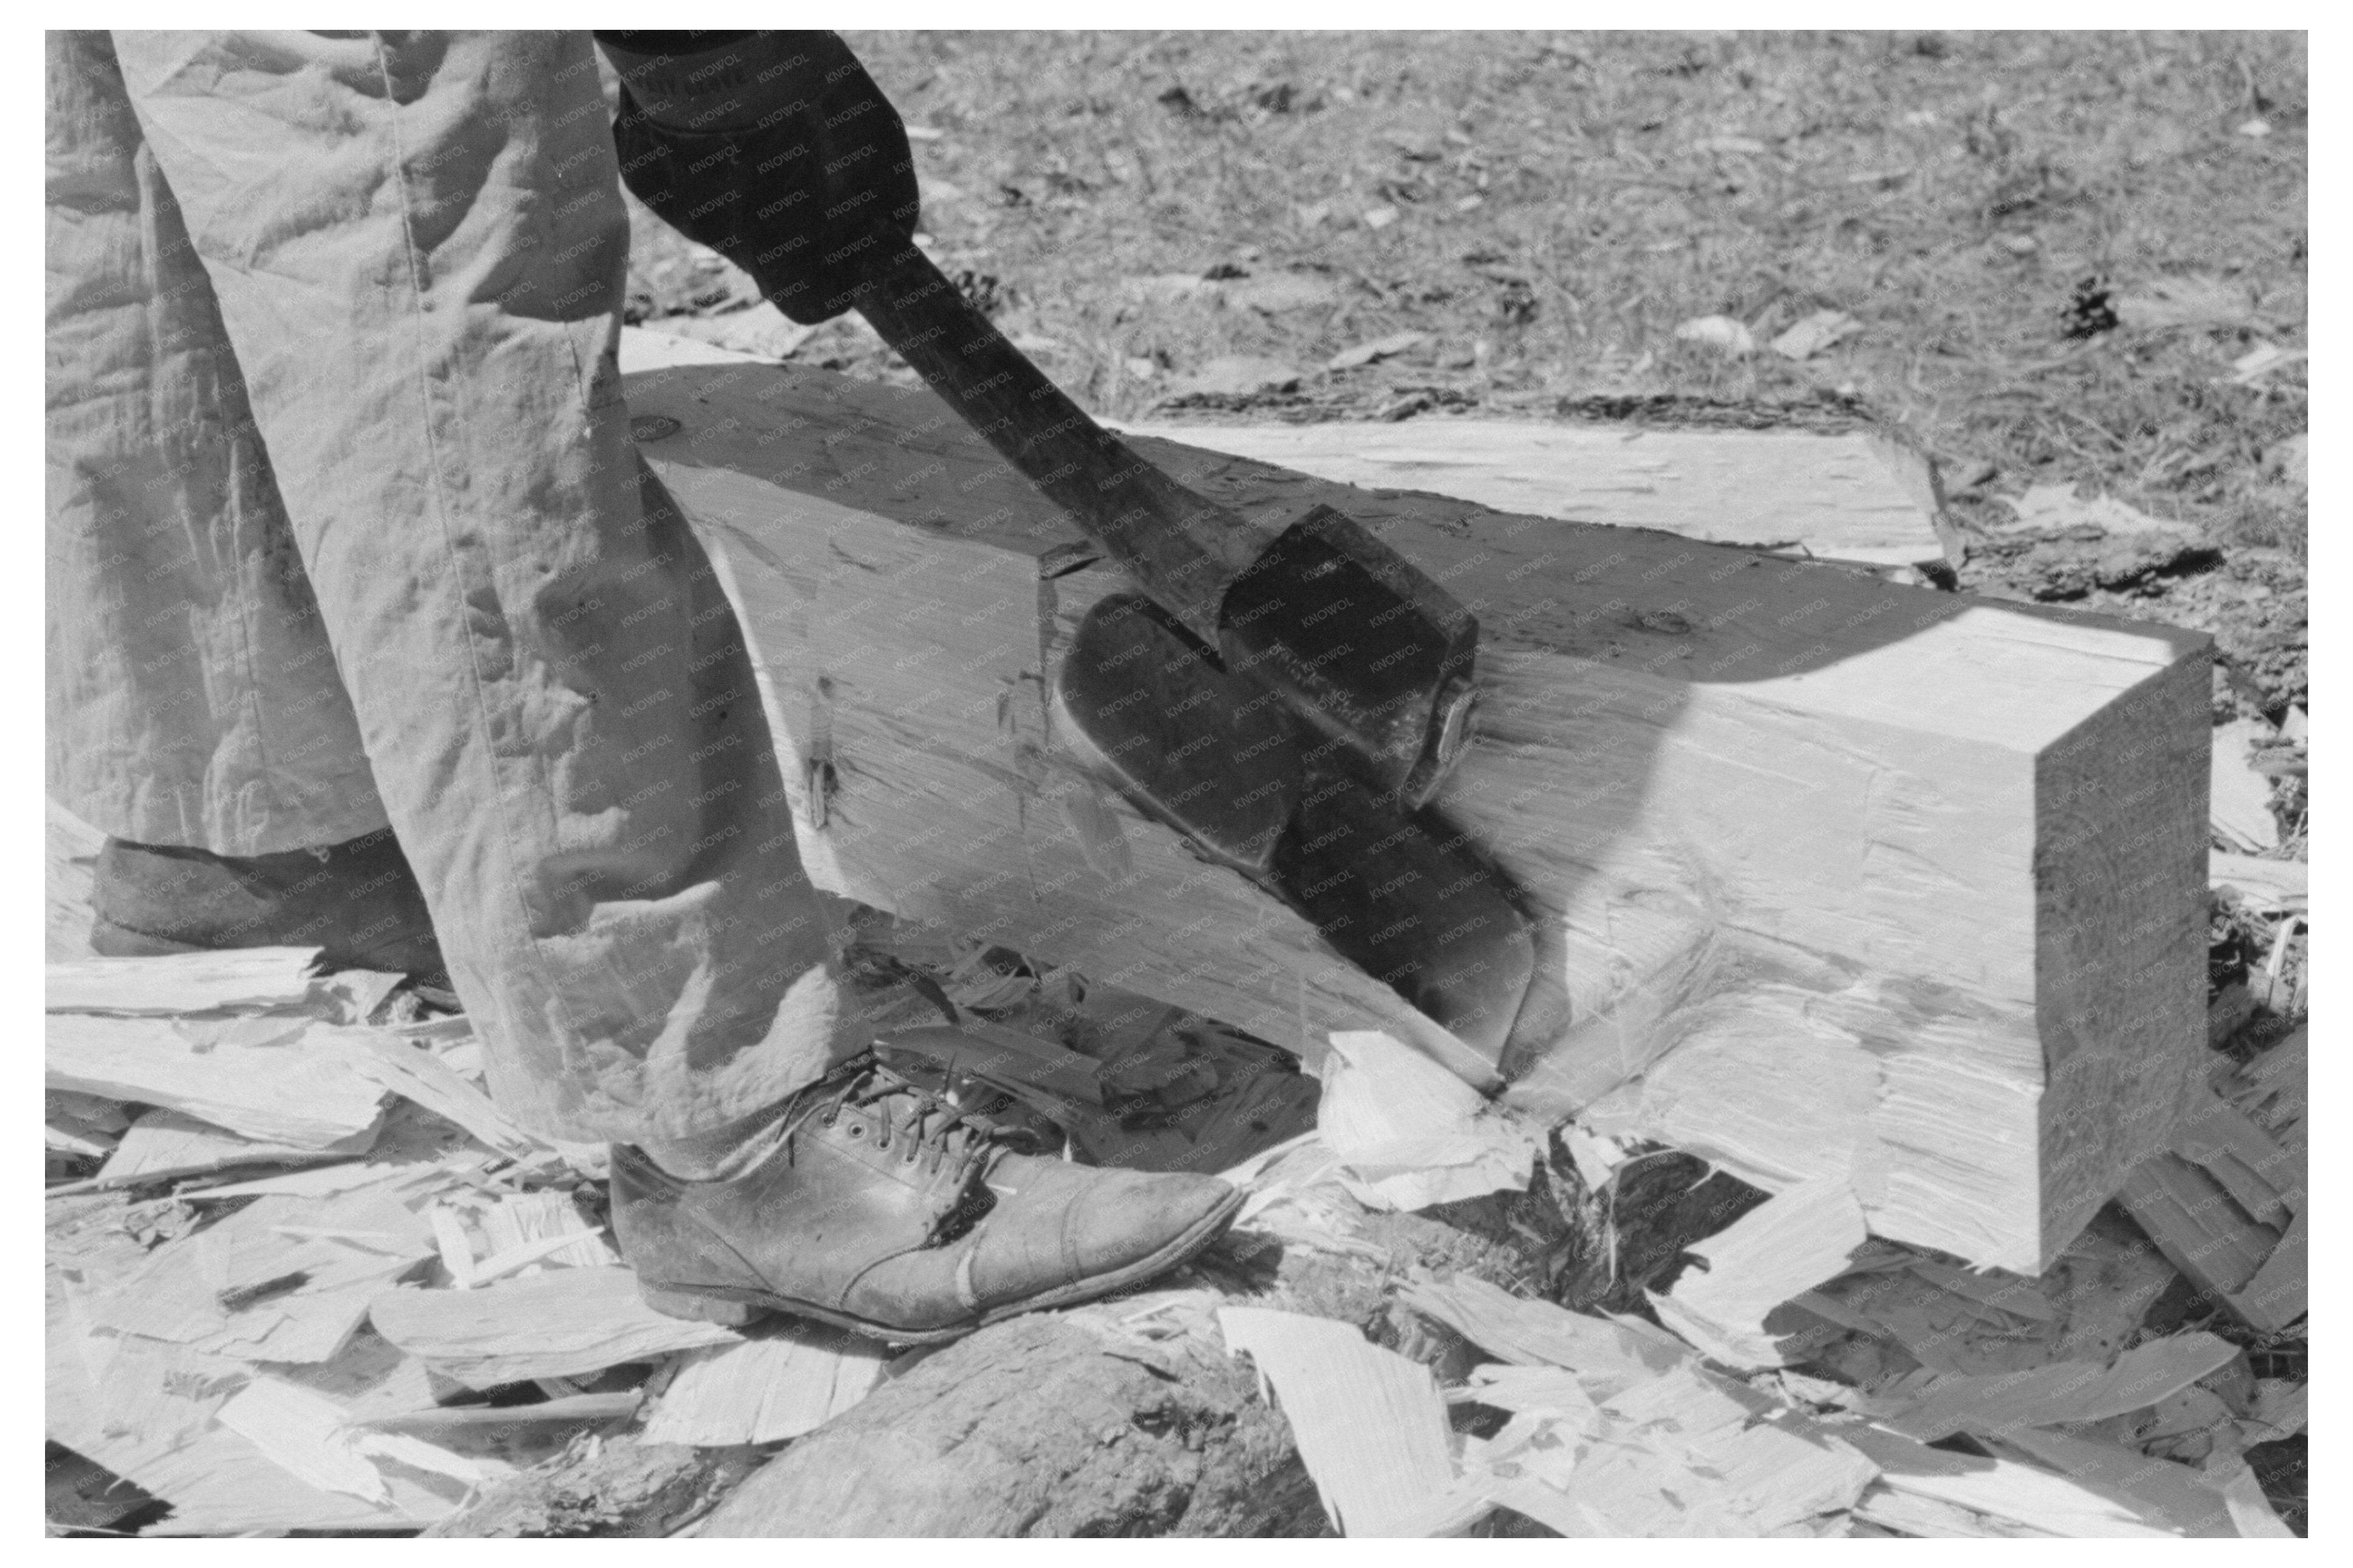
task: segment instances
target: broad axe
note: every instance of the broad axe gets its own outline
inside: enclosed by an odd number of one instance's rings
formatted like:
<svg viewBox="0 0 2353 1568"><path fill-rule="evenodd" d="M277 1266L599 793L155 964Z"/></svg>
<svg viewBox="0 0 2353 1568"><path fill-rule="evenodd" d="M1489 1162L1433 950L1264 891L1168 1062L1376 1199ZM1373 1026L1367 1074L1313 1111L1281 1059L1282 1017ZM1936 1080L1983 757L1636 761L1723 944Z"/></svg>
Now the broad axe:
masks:
<svg viewBox="0 0 2353 1568"><path fill-rule="evenodd" d="M1309 919L1334 948L1491 1059L1499 1058L1534 971L1533 936L1504 876L1426 810L1469 743L1477 623L1453 597L1350 518L1320 505L1272 537L1182 485L1100 426L1013 345L912 240L920 196L899 116L837 35L806 33L598 35L625 81L617 132L625 182L664 220L743 266L790 318L812 324L854 308L965 421L1124 567L1142 592L1109 595L1086 615L1054 680L1054 710L1083 742L1071 748L1134 803Z"/></svg>

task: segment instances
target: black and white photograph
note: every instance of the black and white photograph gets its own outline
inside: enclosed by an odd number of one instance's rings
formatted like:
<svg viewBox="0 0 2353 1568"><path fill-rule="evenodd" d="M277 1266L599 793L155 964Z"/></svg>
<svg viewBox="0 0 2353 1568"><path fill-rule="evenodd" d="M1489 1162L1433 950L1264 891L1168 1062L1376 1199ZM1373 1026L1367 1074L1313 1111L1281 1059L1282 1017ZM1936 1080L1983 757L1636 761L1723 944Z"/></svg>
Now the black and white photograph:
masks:
<svg viewBox="0 0 2353 1568"><path fill-rule="evenodd" d="M1712 29L1537 8L882 6L832 15L723 5L692 20L862 22L845 29L43 30L44 575L15 619L43 633L44 1535L50 1538L2299 1538L2308 1523L2310 37L2294 12L2179 16L1839 8L1871 27Z"/></svg>

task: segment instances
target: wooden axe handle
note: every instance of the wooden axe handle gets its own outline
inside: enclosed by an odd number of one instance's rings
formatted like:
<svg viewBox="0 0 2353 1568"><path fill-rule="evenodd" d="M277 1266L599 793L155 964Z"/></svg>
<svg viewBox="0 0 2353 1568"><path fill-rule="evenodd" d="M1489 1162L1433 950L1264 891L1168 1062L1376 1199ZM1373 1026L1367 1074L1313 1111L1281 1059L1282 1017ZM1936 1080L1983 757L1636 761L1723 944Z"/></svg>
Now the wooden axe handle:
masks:
<svg viewBox="0 0 2353 1568"><path fill-rule="evenodd" d="M1093 421L983 316L919 249L912 246L857 295L857 307L880 335L1003 457L1131 572L1143 590L1211 649L1219 646L1220 607L1229 585L1256 560L1267 541L1237 515L1180 485Z"/></svg>

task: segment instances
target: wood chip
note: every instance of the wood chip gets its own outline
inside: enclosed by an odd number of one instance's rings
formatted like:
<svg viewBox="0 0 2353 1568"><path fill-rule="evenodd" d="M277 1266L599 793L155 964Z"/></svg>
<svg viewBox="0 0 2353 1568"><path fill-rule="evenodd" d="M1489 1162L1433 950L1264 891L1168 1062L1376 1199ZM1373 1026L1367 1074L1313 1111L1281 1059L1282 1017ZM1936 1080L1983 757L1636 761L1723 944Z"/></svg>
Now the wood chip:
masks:
<svg viewBox="0 0 2353 1568"><path fill-rule="evenodd" d="M2306 1315L2308 1309L2308 1213L2298 1213L2283 1238L2243 1289L2229 1298L2231 1306L2250 1324L2269 1332L2284 1329Z"/></svg>
<svg viewBox="0 0 2353 1568"><path fill-rule="evenodd" d="M2274 732L2269 724L2249 720L2235 720L2213 730L2211 752L2210 810L2212 829L2238 850L2251 854L2278 847L2279 826L2271 810L2272 781L2250 766L2250 751L2258 742L2269 740Z"/></svg>
<svg viewBox="0 0 2353 1568"><path fill-rule="evenodd" d="M1560 1129L1560 1136L1580 1176L1589 1189L1599 1191L1611 1180L1617 1166L1624 1162L1634 1147L1629 1141L1594 1133L1574 1121Z"/></svg>
<svg viewBox="0 0 2353 1568"><path fill-rule="evenodd" d="M1726 1364L1746 1369L1782 1365L1785 1358L1764 1326L1767 1314L1807 1289L1843 1272L1852 1255L1868 1237L1864 1216L1846 1178L1835 1175L1800 1184L1752 1210L1724 1231L1691 1247L1705 1267L1687 1268L1666 1296L1646 1291L1662 1321L1708 1356Z"/></svg>
<svg viewBox="0 0 2353 1568"><path fill-rule="evenodd" d="M517 1127L485 1095L426 1048L412 1044L397 1031L372 1029L332 1028L322 1031L332 1044L345 1049L358 1074L375 1086L412 1100L460 1127L491 1148L511 1154L527 1153L541 1145Z"/></svg>
<svg viewBox="0 0 2353 1568"><path fill-rule="evenodd" d="M129 1128L131 1118L122 1102L111 1099L70 1092L51 1091L44 1094L44 1116L50 1123L65 1123L86 1132L118 1134Z"/></svg>
<svg viewBox="0 0 2353 1568"><path fill-rule="evenodd" d="M1632 1426L1663 1426L1691 1438L1763 1416L1774 1408L1770 1396L1688 1360L1608 1398L1601 1408Z"/></svg>
<svg viewBox="0 0 2353 1568"><path fill-rule="evenodd" d="M1910 1371L1914 1363L1939 1373L1978 1376L2024 1371L2072 1359L2104 1364L2130 1341L2149 1306L2175 1279L2174 1269L2128 1222L2106 1216L2096 1220L2039 1280L2002 1271L1970 1271L1892 1247L1878 1255L1866 1248L1863 1268L1797 1298L1794 1305L1887 1348L1855 1342L1847 1374L1867 1384L1888 1371L1886 1357L1900 1358L1893 1371ZM1818 1359L1824 1353L1818 1336L1807 1354Z"/></svg>
<svg viewBox="0 0 2353 1568"><path fill-rule="evenodd" d="M249 1379L250 1370L243 1362L158 1340L93 1331L73 1305L67 1283L54 1268L49 1272L44 1411L47 1435L173 1505L171 1514L145 1534L201 1535L419 1528L448 1513L459 1486L438 1493L405 1471L390 1477L391 1502L382 1507L305 1484L267 1458L249 1440L216 1422L214 1413ZM117 1232L120 1246L104 1257L79 1256L78 1263L98 1289L144 1261L135 1244Z"/></svg>
<svg viewBox="0 0 2353 1568"><path fill-rule="evenodd" d="M1802 362L1861 330L1862 323L1845 312L1827 309L1814 311L1778 335L1769 344L1774 352L1787 358Z"/></svg>
<svg viewBox="0 0 2353 1568"><path fill-rule="evenodd" d="M2007 1270L1992 1269L1980 1272L1930 1258L1914 1258L1908 1264L1909 1271L1933 1285L2016 1317L2046 1321L2056 1321L2061 1314L2037 1280Z"/></svg>
<svg viewBox="0 0 2353 1568"><path fill-rule="evenodd" d="M2224 1100L2203 1082L2191 1085L2174 1131L2173 1153L2205 1169L2228 1192L2240 1209L2260 1224L2285 1226L2291 1212L2306 1207L2306 1175L2303 1162L2275 1142L2241 1110Z"/></svg>
<svg viewBox="0 0 2353 1568"><path fill-rule="evenodd" d="M1817 1424L1800 1419L1721 1427L1682 1450L1710 1503L1735 1515L1747 1534L1766 1536L1851 1508L1878 1475L1876 1466Z"/></svg>
<svg viewBox="0 0 2353 1568"><path fill-rule="evenodd" d="M1932 1539L2058 1539L2055 1533L1892 1486L1882 1479L1867 1488L1855 1504L1854 1517L1907 1536Z"/></svg>
<svg viewBox="0 0 2353 1568"><path fill-rule="evenodd" d="M354 1425L372 1424L375 1420L437 1411L436 1381L425 1365L363 1326L332 1361L299 1366L272 1366L271 1373L333 1400Z"/></svg>
<svg viewBox="0 0 2353 1568"><path fill-rule="evenodd" d="M322 950L316 948L270 947L133 958L90 958L47 965L45 1000L47 1012L77 1012L117 1016L163 1016L227 1010L304 1008L317 1000L317 982L310 972Z"/></svg>
<svg viewBox="0 0 2353 1568"><path fill-rule="evenodd" d="M2199 1166L2168 1153L2143 1163L2129 1174L2118 1199L2175 1265L2209 1290L2235 1291L2251 1280L2276 1243L2279 1235L2242 1214L2218 1183Z"/></svg>
<svg viewBox="0 0 2353 1568"><path fill-rule="evenodd" d="M2234 1361L2239 1348L2208 1332L2166 1336L2134 1348L2109 1364L2064 1361L2028 1371L1984 1376L1929 1375L1895 1394L1867 1403L1866 1408L1891 1428L1926 1443L1962 1432L2000 1436L2022 1427L2098 1421L2154 1405Z"/></svg>
<svg viewBox="0 0 2353 1568"><path fill-rule="evenodd" d="M1406 331L1376 340L1360 343L1334 355L1326 363L1326 370L1337 372L1355 368L1407 352L1427 340L1428 334L1415 331Z"/></svg>
<svg viewBox="0 0 2353 1568"><path fill-rule="evenodd" d="M1756 352L1755 340L1748 327L1736 319L1720 314L1685 320L1675 327L1673 336L1678 341L1693 342L1714 349L1730 357L1744 357Z"/></svg>
<svg viewBox="0 0 2353 1568"><path fill-rule="evenodd" d="M2274 343L2262 342L2232 361L2233 374L2227 380L2237 384L2251 385L2274 372L2308 360L2308 351L2282 349Z"/></svg>
<svg viewBox="0 0 2353 1568"><path fill-rule="evenodd" d="M224 1426L248 1438L272 1461L307 1485L380 1504L390 1501L389 1489L375 1465L343 1439L345 1431L341 1410L327 1399L267 1377L255 1379L221 1406L217 1418Z"/></svg>
<svg viewBox="0 0 2353 1568"><path fill-rule="evenodd" d="M439 1406L374 1415L353 1415L353 1424L381 1431L456 1438L516 1428L543 1428L574 1426L601 1426L632 1417L643 1401L639 1389L609 1393L573 1394L524 1405Z"/></svg>
<svg viewBox="0 0 2353 1568"><path fill-rule="evenodd" d="M250 1164L308 1164L349 1159L366 1153L377 1142L383 1125L381 1108L375 1123L347 1138L322 1147L306 1148L246 1138L176 1111L157 1110L145 1112L127 1130L112 1157L100 1173L98 1186L116 1186L202 1173Z"/></svg>
<svg viewBox="0 0 2353 1568"><path fill-rule="evenodd" d="M1176 394L1244 396L1294 389L1301 379L1299 371L1285 363L1261 355L1223 355L1213 358L1190 374L1176 378L1172 388Z"/></svg>
<svg viewBox="0 0 2353 1568"><path fill-rule="evenodd" d="M374 1278L330 1284L305 1275L296 1289L260 1296L243 1309L233 1310L224 1329L196 1342L199 1348L247 1361L295 1365L328 1362L339 1355L365 1321L371 1300L384 1289L384 1276L400 1272L400 1265L388 1265ZM232 1300L225 1293L224 1307Z"/></svg>
<svg viewBox="0 0 2353 1568"><path fill-rule="evenodd" d="M44 1096L45 1146L50 1152L69 1156L103 1159L112 1153L131 1122L124 1105L113 1100L69 1092L47 1092Z"/></svg>
<svg viewBox="0 0 2353 1568"><path fill-rule="evenodd" d="M2308 1027L2301 1026L2240 1067L2231 1090L2233 1100L2267 1127L2277 1129L2304 1122L2307 1116L2308 1072Z"/></svg>
<svg viewBox="0 0 2353 1568"><path fill-rule="evenodd" d="M322 1362L333 1358L364 1319L369 1300L390 1279L431 1253L423 1225L396 1201L383 1194L364 1191L327 1200L265 1197L203 1230L162 1246L91 1302L92 1321L102 1328L247 1359L293 1363ZM390 1238L357 1243L340 1237L352 1232ZM290 1288L283 1282L299 1274L301 1282Z"/></svg>
<svg viewBox="0 0 2353 1568"><path fill-rule="evenodd" d="M1575 1312L1548 1302L1525 1300L1465 1273L1446 1281L1412 1279L1400 1289L1398 1299L1406 1306L1448 1326L1493 1355L1515 1363L1556 1365L1576 1373L1590 1396L1604 1400L1674 1366L1689 1354L1681 1346L1646 1338L1608 1320Z"/></svg>
<svg viewBox="0 0 2353 1568"><path fill-rule="evenodd" d="M2245 1441L2249 1444L2278 1440L2305 1430L2308 1420L2308 1385L2273 1378L2257 1381L2254 1405L2243 1425Z"/></svg>
<svg viewBox="0 0 2353 1568"><path fill-rule="evenodd" d="M1491 1443L1480 1462L1506 1479L1488 1495L1566 1533L1651 1537L1704 1535L1741 1536L1816 1532L1820 1522L1852 1507L1876 1477L1875 1466L1818 1423L1775 1407L1770 1399L1686 1363L1602 1406L1606 1419L1590 1442L1569 1443L1513 1442L1514 1436L1538 1436L1518 1418Z"/></svg>
<svg viewBox="0 0 2353 1568"><path fill-rule="evenodd" d="M553 1267L594 1268L616 1265L620 1259L599 1228L588 1224L570 1194L554 1189L509 1194L482 1213L479 1225L489 1252L477 1269L477 1279L488 1280L542 1259Z"/></svg>
<svg viewBox="0 0 2353 1568"><path fill-rule="evenodd" d="M45 1149L58 1153L87 1158L106 1158L117 1148L119 1140L116 1135L91 1130L81 1124L69 1121L48 1120L44 1124Z"/></svg>
<svg viewBox="0 0 2353 1568"><path fill-rule="evenodd" d="M2267 858L2220 850L2209 850L2209 886L2229 894L2257 913L2304 913L2309 909L2308 864L2303 861Z"/></svg>
<svg viewBox="0 0 2353 1568"><path fill-rule="evenodd" d="M861 1401L881 1379L888 1354L881 1345L816 1325L795 1322L765 1328L741 1342L692 1352L661 1394L641 1435L644 1442L719 1447L780 1441L802 1436Z"/></svg>
<svg viewBox="0 0 2353 1568"><path fill-rule="evenodd" d="M334 1007L333 1021L349 1026L365 1026L394 991L407 982L405 973L360 970L343 970L323 978L320 984L320 994Z"/></svg>
<svg viewBox="0 0 2353 1568"><path fill-rule="evenodd" d="M1369 1207L1409 1211L1526 1186L1535 1152L1535 1141L1516 1124L1493 1110L1476 1090L1424 1054L1378 1031L1335 1031L1322 1069L1324 1089L1317 1115L1319 1137L1355 1177L1348 1189Z"/></svg>
<svg viewBox="0 0 2353 1568"><path fill-rule="evenodd" d="M478 1162L460 1155L445 1162L416 1159L386 1160L380 1143L373 1159L342 1163L183 1192L184 1196L209 1201L268 1195L324 1197L379 1185L391 1190L428 1189L457 1181L496 1156L482 1154Z"/></svg>
<svg viewBox="0 0 2353 1568"><path fill-rule="evenodd" d="M377 1331L393 1343L468 1386L482 1389L511 1382L591 1373L627 1362L649 1360L674 1352L737 1342L741 1335L716 1325L667 1317L643 1305L633 1272L626 1268L571 1268L467 1290L403 1289L377 1295L369 1313Z"/></svg>
<svg viewBox="0 0 2353 1568"><path fill-rule="evenodd" d="M2219 326L2260 328L2264 324L2246 285L2206 275L2184 275L2154 279L2115 301L2116 314L2126 326L2145 331ZM2250 133L2244 124L2239 128L2242 134L2267 134L2270 127Z"/></svg>
<svg viewBox="0 0 2353 1568"><path fill-rule="evenodd" d="M473 1282L480 1285L521 1272L542 1263L557 1260L562 1255L579 1253L585 1245L576 1236L555 1236L521 1243L484 1258L474 1266ZM607 1265L619 1262L617 1256L606 1247L601 1262Z"/></svg>
<svg viewBox="0 0 2353 1568"><path fill-rule="evenodd" d="M1217 290L1229 305L1257 310L1269 314L1327 305L1338 299L1339 284L1319 274L1286 271L1223 282Z"/></svg>
<svg viewBox="0 0 2353 1568"><path fill-rule="evenodd" d="M1389 1536L1444 1508L1455 1489L1444 1408L1427 1368L1370 1343L1352 1325L1265 1309L1226 1307L1217 1316L1229 1352L1249 1355L1289 1421L1303 1460L1335 1527L1350 1538Z"/></svg>
<svg viewBox="0 0 2353 1568"><path fill-rule="evenodd" d="M1124 278L1119 280L1119 292L1127 299L1164 304L1186 299L1215 297L1219 291L1219 284L1193 273L1169 273Z"/></svg>
<svg viewBox="0 0 2353 1568"><path fill-rule="evenodd" d="M2021 496L2000 498L2015 515L2012 520L1999 526L2021 531L2060 531L2092 526L2110 535L2133 535L2155 533L2180 527L2143 512L2105 493L2087 500L2078 497L2073 484L2054 483L2029 487Z"/></svg>
<svg viewBox="0 0 2353 1568"><path fill-rule="evenodd" d="M2220 1490L2189 1467L2153 1458L2124 1445L2035 1428L2022 1428L1987 1441L1999 1453L2031 1458L2175 1535L2203 1538L2237 1536L2237 1529Z"/></svg>
<svg viewBox="0 0 2353 1568"><path fill-rule="evenodd" d="M1575 1373L1557 1366L1491 1363L1473 1368L1460 1397L1514 1414L1546 1415L1588 1433L1599 1429L1599 1409Z"/></svg>
<svg viewBox="0 0 2353 1568"><path fill-rule="evenodd" d="M1640 1522L1629 1522L1622 1512L1615 1518L1567 1494L1564 1485L1558 1486L1525 1475L1496 1485L1488 1494L1493 1501L1521 1513L1561 1535L1571 1538L1632 1537L1640 1532ZM1641 1459L1612 1449L1601 1456L1587 1470L1582 1481L1590 1488L1606 1488L1623 1500L1629 1484L1642 1484ZM1725 1535L1736 1534L1731 1520L1712 1515L1704 1521L1667 1508L1654 1509L1662 1522L1679 1533Z"/></svg>
<svg viewBox="0 0 2353 1568"><path fill-rule="evenodd" d="M307 1484L382 1506L392 1502L392 1488L377 1462L385 1459L455 1483L449 1500L453 1504L507 1468L486 1468L481 1463L409 1435L354 1427L341 1406L314 1392L271 1377L258 1377L221 1406L217 1418L222 1426L243 1436L274 1463Z"/></svg>
<svg viewBox="0 0 2353 1568"><path fill-rule="evenodd" d="M435 1204L427 1210L426 1214L444 1270L449 1277L452 1288L460 1290L471 1289L475 1282L474 1255L470 1239L458 1213L448 1204Z"/></svg>
<svg viewBox="0 0 2353 1568"><path fill-rule="evenodd" d="M2052 1535L2074 1538L2123 1537L2164 1538L2176 1534L2169 1518L2129 1496L2120 1496L2019 1458L1953 1454L1874 1426L1841 1428L1840 1436L1879 1468L1882 1483L1891 1490ZM1993 1528L1982 1533L2010 1533Z"/></svg>
<svg viewBox="0 0 2353 1568"><path fill-rule="evenodd" d="M2281 1520L2252 1468L2245 1460L2233 1455L2221 1468L2220 1477L2210 1477L2222 1495L2237 1535L2251 1539L2296 1539L2295 1531Z"/></svg>
<svg viewBox="0 0 2353 1568"><path fill-rule="evenodd" d="M166 1018L58 1013L47 1017L45 1087L134 1101L174 1110L261 1142L325 1151L377 1125L383 1090L353 1072L343 1049L313 1042L313 1034L329 1026L313 1024L290 1043L259 1047L223 1044L201 1049Z"/></svg>

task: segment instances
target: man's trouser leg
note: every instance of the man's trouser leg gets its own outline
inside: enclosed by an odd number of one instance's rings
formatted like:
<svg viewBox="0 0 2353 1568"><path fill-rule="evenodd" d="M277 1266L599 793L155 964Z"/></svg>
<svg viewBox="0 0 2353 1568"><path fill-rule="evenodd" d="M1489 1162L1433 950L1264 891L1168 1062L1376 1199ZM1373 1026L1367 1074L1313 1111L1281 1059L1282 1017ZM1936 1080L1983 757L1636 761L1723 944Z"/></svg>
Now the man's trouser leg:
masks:
<svg viewBox="0 0 2353 1568"><path fill-rule="evenodd" d="M52 588L53 781L108 832L240 854L320 841L383 812L419 876L456 985L487 1045L493 1090L519 1121L557 1137L631 1141L683 1167L861 1042L840 1025L822 916L805 876L742 637L704 554L630 447L615 358L628 227L587 35L114 34L52 44L51 335L74 352L51 364ZM93 613L147 639L111 665L60 626ZM221 439L247 402L256 440ZM120 666L158 660L176 687Z"/></svg>
<svg viewBox="0 0 2353 1568"><path fill-rule="evenodd" d="M123 92L105 33L49 32L47 39L47 757L49 791L93 826L134 843L192 846L245 858L337 844L387 824L208 282Z"/></svg>

